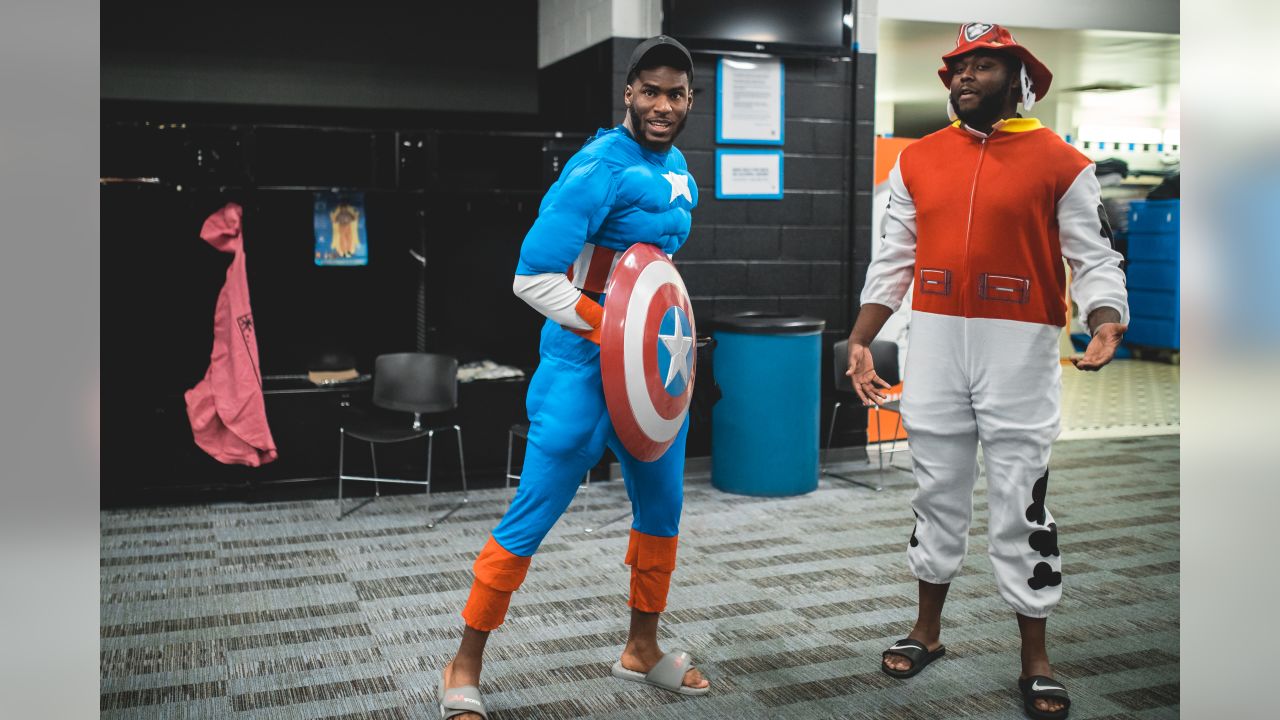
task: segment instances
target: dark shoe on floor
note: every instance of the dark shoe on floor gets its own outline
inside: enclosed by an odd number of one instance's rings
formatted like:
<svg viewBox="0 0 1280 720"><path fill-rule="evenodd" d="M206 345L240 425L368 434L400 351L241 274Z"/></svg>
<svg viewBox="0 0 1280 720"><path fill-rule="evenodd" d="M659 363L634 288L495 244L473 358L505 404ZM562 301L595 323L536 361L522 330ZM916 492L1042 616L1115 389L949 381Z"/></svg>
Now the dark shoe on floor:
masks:
<svg viewBox="0 0 1280 720"><path fill-rule="evenodd" d="M921 642L907 638L898 641L882 654L881 668L886 674L899 679L904 679L912 677L917 674L932 662L945 654L945 646L940 646L936 651L931 651ZM884 659L892 654L908 659L912 664L907 670L898 670L891 668L884 663Z"/></svg>
<svg viewBox="0 0 1280 720"><path fill-rule="evenodd" d="M1037 720L1063 720L1068 717L1070 702L1067 691L1063 685L1058 681L1045 676L1033 676L1018 681L1018 685L1024 701L1024 705L1027 715ZM1037 709L1035 705L1035 699L1056 700L1064 706L1056 712L1049 712Z"/></svg>

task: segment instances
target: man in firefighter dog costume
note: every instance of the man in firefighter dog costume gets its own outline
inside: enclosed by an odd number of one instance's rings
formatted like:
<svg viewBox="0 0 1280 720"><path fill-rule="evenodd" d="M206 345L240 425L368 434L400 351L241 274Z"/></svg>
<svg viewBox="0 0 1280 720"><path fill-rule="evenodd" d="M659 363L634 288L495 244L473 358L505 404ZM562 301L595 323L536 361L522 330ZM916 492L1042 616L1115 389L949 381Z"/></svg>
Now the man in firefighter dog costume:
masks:
<svg viewBox="0 0 1280 720"><path fill-rule="evenodd" d="M641 42L631 59L624 94L626 114L622 125L598 131L569 161L540 204L539 216L523 241L514 282L515 293L548 318L541 333L540 362L528 388L527 407L531 423L519 491L474 564L474 582L462 616L466 624L459 651L443 673L440 699L443 718L477 718L486 716L478 688L487 634L503 622L513 592L520 586L540 542L569 505L585 472L597 463L607 445L618 456L634 514L625 562L631 566L629 639L612 674L689 695L708 693L710 685L683 652L664 654L656 643L659 614L664 609L675 558L682 499L687 414L673 419L665 444L650 445L651 457L640 458L619 440L625 429L611 421L602 380L601 337L605 332L605 356L613 351L599 295L627 249L641 242L678 281L664 254L674 254L686 241L699 193L681 152L673 146L691 106L692 61L687 50L672 38L661 36ZM662 335L669 369L657 382L659 392L686 396L691 388L693 330L682 282L681 297L664 315ZM639 284L624 291L639 300Z"/></svg>
<svg viewBox="0 0 1280 720"><path fill-rule="evenodd" d="M901 409L910 437L917 490L911 505L917 520L907 548L909 566L919 581L918 619L910 634L883 653L882 670L899 679L913 676L945 652L940 640L941 612L950 582L958 574L966 550L980 443L988 480L989 552L1001 596L1016 612L1022 641L1020 687L1027 713L1036 718L1066 718L1070 702L1062 684L1053 679L1045 645L1045 620L1061 597L1061 563L1055 522L1046 505L1050 448L1059 431L1060 376L1059 337L1066 318L1064 256L1071 268L1070 291L1093 336L1083 356L1072 361L1079 370L1098 370L1110 361L1126 330L1128 306L1120 255L1113 249L1093 163L1036 120L1017 115L1018 103L1028 109L1049 90L1052 73L998 24L971 23L961 26L955 49L944 56L939 75L949 90L949 110L956 122L905 148L890 174L890 202L882 229L882 249L869 268L849 346L849 374L864 403L883 402L885 383L876 375L868 347L914 279L909 347Z"/></svg>

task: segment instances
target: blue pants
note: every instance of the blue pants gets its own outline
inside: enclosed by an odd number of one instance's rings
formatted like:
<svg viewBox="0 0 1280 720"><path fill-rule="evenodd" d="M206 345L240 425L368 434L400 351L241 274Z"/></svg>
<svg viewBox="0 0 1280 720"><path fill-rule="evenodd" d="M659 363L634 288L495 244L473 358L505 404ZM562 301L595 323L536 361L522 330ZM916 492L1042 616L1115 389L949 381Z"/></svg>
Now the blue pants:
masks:
<svg viewBox="0 0 1280 720"><path fill-rule="evenodd" d="M531 381L526 403L531 425L519 488L506 514L492 533L495 540L510 553L524 557L532 556L549 530L569 506L587 470L597 464L607 445L619 459L633 514L632 529L657 537L677 537L683 497L683 476L688 418L665 454L653 462L641 462L627 452L614 431L606 408L601 379L598 347L555 326L547 330L567 337L556 337L551 344L544 330L542 360ZM563 350L552 354L547 349Z"/></svg>

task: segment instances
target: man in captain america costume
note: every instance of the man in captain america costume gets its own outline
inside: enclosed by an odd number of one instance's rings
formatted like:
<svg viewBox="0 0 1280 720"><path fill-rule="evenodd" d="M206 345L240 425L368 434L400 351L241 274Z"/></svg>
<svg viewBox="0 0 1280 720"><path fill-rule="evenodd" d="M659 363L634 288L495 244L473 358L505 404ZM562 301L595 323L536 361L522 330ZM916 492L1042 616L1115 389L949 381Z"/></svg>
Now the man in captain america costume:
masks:
<svg viewBox="0 0 1280 720"><path fill-rule="evenodd" d="M537 219L523 241L513 284L514 293L548 318L541 333L540 363L530 383L526 402L530 421L527 450L517 494L474 564L474 582L462 614L465 626L459 650L440 678L440 710L443 718L487 718L478 687L487 635L503 622L513 592L520 586L541 541L570 503L584 474L600 460L606 445L618 456L634 514L625 561L631 566L629 639L612 674L689 695L707 693L710 685L683 652L664 654L657 643L657 628L674 568L683 493L683 474L687 417L664 454L649 463L640 461L622 445L607 410L601 375L602 292L619 257L635 243L651 243L670 256L687 240L699 191L681 152L672 144L683 128L692 100L692 60L687 50L671 37L659 36L642 42L631 57L624 93L626 116L620 125L599 131L571 158L542 201ZM688 382L692 339L689 320L670 312L672 323L663 322L669 345L667 383Z"/></svg>

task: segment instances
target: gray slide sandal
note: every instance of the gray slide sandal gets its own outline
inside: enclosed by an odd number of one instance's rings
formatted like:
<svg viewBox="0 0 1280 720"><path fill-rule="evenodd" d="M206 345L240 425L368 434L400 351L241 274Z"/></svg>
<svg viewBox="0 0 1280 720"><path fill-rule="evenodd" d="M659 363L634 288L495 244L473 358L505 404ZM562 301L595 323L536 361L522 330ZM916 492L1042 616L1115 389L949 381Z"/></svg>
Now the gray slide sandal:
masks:
<svg viewBox="0 0 1280 720"><path fill-rule="evenodd" d="M665 654L647 674L625 669L620 660L612 666L612 675L617 678L651 685L687 696L698 696L706 694L711 690L710 685L702 688L694 688L683 685L684 675L694 667L691 657L687 652L680 651Z"/></svg>
<svg viewBox="0 0 1280 720"><path fill-rule="evenodd" d="M488 716L479 689L470 685L448 689L446 694L444 675L442 670L439 687L439 701L441 720L447 720L466 713L476 713L487 720Z"/></svg>

